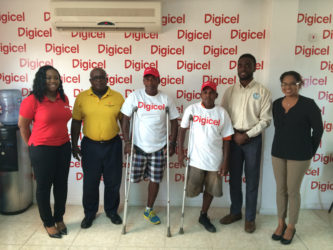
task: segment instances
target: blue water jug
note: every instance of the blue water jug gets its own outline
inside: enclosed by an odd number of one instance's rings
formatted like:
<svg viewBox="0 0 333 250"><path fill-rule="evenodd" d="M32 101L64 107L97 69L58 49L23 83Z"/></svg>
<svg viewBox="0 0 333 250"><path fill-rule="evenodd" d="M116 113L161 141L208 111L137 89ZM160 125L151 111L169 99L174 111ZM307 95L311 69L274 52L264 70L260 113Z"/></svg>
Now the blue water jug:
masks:
<svg viewBox="0 0 333 250"><path fill-rule="evenodd" d="M9 89L5 90L0 90L0 123L4 124L5 125L16 125L18 122L18 120L20 105L22 101L21 91L16 89Z"/></svg>

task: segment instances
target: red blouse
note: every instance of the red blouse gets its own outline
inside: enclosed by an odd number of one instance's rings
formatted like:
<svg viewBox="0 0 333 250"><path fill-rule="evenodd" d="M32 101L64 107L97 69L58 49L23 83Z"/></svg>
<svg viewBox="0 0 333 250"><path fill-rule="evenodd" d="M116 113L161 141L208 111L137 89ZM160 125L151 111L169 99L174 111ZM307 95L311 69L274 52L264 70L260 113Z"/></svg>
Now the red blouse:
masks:
<svg viewBox="0 0 333 250"><path fill-rule="evenodd" d="M69 141L69 137L67 125L72 116L67 96L65 96L65 103L61 98L59 93L58 93L55 101L51 101L46 96L40 103L36 98L33 94L32 94L23 100L20 107L20 115L25 118L33 120L33 125L30 138L28 144L29 146L33 144L35 146L39 145L58 146L62 145Z"/></svg>

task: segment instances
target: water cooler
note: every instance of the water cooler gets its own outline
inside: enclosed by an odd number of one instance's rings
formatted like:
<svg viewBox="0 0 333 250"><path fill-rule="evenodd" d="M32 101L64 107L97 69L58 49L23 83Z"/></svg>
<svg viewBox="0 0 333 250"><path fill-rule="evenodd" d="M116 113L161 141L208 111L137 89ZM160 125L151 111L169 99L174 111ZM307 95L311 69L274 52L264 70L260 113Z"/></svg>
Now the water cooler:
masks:
<svg viewBox="0 0 333 250"><path fill-rule="evenodd" d="M32 171L28 152L28 148L21 137L19 129L17 125L20 104L22 99L20 90L0 90L0 213L7 214L16 214L25 211L32 203L33 194L32 189Z"/></svg>

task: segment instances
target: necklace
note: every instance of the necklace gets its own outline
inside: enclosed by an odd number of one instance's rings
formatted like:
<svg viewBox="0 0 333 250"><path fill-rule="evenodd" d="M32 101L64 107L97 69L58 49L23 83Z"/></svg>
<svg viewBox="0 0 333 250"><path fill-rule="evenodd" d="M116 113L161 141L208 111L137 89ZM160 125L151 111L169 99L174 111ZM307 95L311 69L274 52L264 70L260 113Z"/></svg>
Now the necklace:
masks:
<svg viewBox="0 0 333 250"><path fill-rule="evenodd" d="M284 102L287 107L289 107L295 105L298 100L298 97L295 99L291 101L293 102L289 103L286 98L284 98Z"/></svg>

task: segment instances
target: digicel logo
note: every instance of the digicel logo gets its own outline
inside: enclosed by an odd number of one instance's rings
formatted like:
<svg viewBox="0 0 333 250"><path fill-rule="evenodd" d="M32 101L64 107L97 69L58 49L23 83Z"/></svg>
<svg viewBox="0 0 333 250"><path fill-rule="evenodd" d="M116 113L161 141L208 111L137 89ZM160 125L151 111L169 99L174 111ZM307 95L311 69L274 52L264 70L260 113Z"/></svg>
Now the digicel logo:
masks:
<svg viewBox="0 0 333 250"><path fill-rule="evenodd" d="M311 190L317 189L322 192L325 192L329 190L332 191L333 189L333 183L330 183L329 181L326 183L322 183L319 181L312 181L311 184Z"/></svg>
<svg viewBox="0 0 333 250"><path fill-rule="evenodd" d="M314 46L310 47L306 47L305 45L296 45L295 48L295 55L304 55L305 57L309 57L313 55L328 55L330 54L329 49L330 51L330 46L329 46L322 48L318 48Z"/></svg>
<svg viewBox="0 0 333 250"><path fill-rule="evenodd" d="M40 67L45 65L49 65L53 66L53 59L47 60L43 60L35 59L37 60L32 60L28 58L20 58L19 65L22 68L26 67L32 69L30 70L34 70Z"/></svg>
<svg viewBox="0 0 333 250"><path fill-rule="evenodd" d="M75 46L70 46L62 44L61 45L57 45L53 43L46 43L45 46L45 52L48 53L55 53L56 55L60 55L64 53L65 54L78 54L79 52L79 44L73 45Z"/></svg>
<svg viewBox="0 0 333 250"><path fill-rule="evenodd" d="M172 85L183 85L184 83L184 76L178 77L173 77L169 75L164 76L166 77L162 77L161 76L160 81L161 86Z"/></svg>
<svg viewBox="0 0 333 250"><path fill-rule="evenodd" d="M201 32L196 30L192 31L185 30L180 29L177 33L177 38L180 39L184 39L190 42L192 42L195 40L211 40L212 38L212 31L210 30L207 32Z"/></svg>
<svg viewBox="0 0 333 250"><path fill-rule="evenodd" d="M228 48L221 45L220 47L216 47L212 45L213 46L208 45L204 45L203 48L203 55L212 55L215 57L217 57L225 55L237 55L238 53L238 46Z"/></svg>
<svg viewBox="0 0 333 250"><path fill-rule="evenodd" d="M19 14L13 14L10 12L4 13L4 14L0 12L0 22L4 24L8 23L9 22L24 22L25 20L25 12L23 12Z"/></svg>
<svg viewBox="0 0 333 250"><path fill-rule="evenodd" d="M216 84L224 84L222 85L231 84L235 84L236 82L236 75L232 77L223 77L220 75L216 77L217 76L207 75L203 75L203 80L202 82L210 81Z"/></svg>
<svg viewBox="0 0 333 250"><path fill-rule="evenodd" d="M184 55L184 46L176 48L175 47L171 47L168 45L167 47L163 47L159 45L151 45L151 53L152 55L157 54L163 56L161 57L165 57L169 55Z"/></svg>
<svg viewBox="0 0 333 250"><path fill-rule="evenodd" d="M51 28L44 30L35 28L31 29L22 27L19 27L18 30L18 36L21 37L25 36L31 40L37 38L37 37L42 38L52 37L52 30Z"/></svg>
<svg viewBox="0 0 333 250"><path fill-rule="evenodd" d="M326 70L326 69L332 73L333 73L333 65L331 61L321 61L320 66L320 70Z"/></svg>
<svg viewBox="0 0 333 250"><path fill-rule="evenodd" d="M300 13L298 14L297 23L299 23L303 22L309 26L312 26L313 24L320 23L332 23L332 14L331 14L327 16L321 16L316 14L312 15L308 15L307 13L303 14L304 13Z"/></svg>
<svg viewBox="0 0 333 250"><path fill-rule="evenodd" d="M109 84L112 86L116 84L132 84L133 80L133 79L132 75L126 76L127 77L119 76L116 74L113 76L111 76L107 75L108 83Z"/></svg>
<svg viewBox="0 0 333 250"><path fill-rule="evenodd" d="M185 60L178 60L177 63L177 68L178 70L183 69L189 72L192 72L194 70L210 70L211 68L211 64L210 60L206 62L200 63L202 62L197 62L194 60L193 62L189 62Z"/></svg>
<svg viewBox="0 0 333 250"><path fill-rule="evenodd" d="M149 62L141 60L140 61L130 60L125 60L124 63L124 68L126 69L130 69L130 68L135 70L136 71L140 71L148 67L152 67L158 69L158 62L157 60L153 62Z"/></svg>
<svg viewBox="0 0 333 250"><path fill-rule="evenodd" d="M181 24L181 23L185 24L185 14L184 14L180 16L173 16L169 14L166 16L162 16L162 25L164 26L168 24L176 24L174 23Z"/></svg>
<svg viewBox="0 0 333 250"><path fill-rule="evenodd" d="M231 39L239 39L243 42L248 41L246 40L264 39L266 38L266 30L264 29L263 31L255 32L250 30L244 31L240 30L242 29L236 30L237 29L232 29L231 32Z"/></svg>
<svg viewBox="0 0 333 250"><path fill-rule="evenodd" d="M6 44L0 43L0 52L4 54L15 53L20 53L28 51L26 50L26 46L27 47L25 43L22 45L14 45L10 43L8 45Z"/></svg>
<svg viewBox="0 0 333 250"><path fill-rule="evenodd" d="M137 32L133 32L127 33L129 32L124 32L124 38L126 39L130 38L136 41L140 41L142 39L146 40L147 39L158 39L158 33L147 33Z"/></svg>
<svg viewBox="0 0 333 250"><path fill-rule="evenodd" d="M264 62L263 60L256 63L256 70L263 70L264 66ZM233 60L232 60L230 61L229 62L229 69L235 69L237 66L237 61Z"/></svg>
<svg viewBox="0 0 333 250"><path fill-rule="evenodd" d="M129 47L124 47L116 45L110 46L106 44L99 44L98 47L98 52L99 54L104 53L110 56L119 55L117 54L121 55L124 54L128 55L132 54L132 45L128 46Z"/></svg>
<svg viewBox="0 0 333 250"><path fill-rule="evenodd" d="M149 104L147 104L143 102L138 102L138 108L141 109L139 108L143 109L142 108L146 110L146 111L155 110L165 110L165 104L161 105Z"/></svg>
<svg viewBox="0 0 333 250"><path fill-rule="evenodd" d="M208 13L204 15L204 23L212 23L216 26L220 26L223 24L227 24L231 23L232 24L239 23L239 14L238 14L235 16L228 16L223 14L221 15L217 15Z"/></svg>
<svg viewBox="0 0 333 250"><path fill-rule="evenodd" d="M333 39L333 30L323 30L323 37L322 35L323 39Z"/></svg>
<svg viewBox="0 0 333 250"><path fill-rule="evenodd" d="M44 12L44 21L46 22L50 20L51 18L51 13L49 12Z"/></svg>
<svg viewBox="0 0 333 250"><path fill-rule="evenodd" d="M89 39L101 39L105 38L105 32L71 32L71 36L72 38L76 38L76 37L81 39L85 41Z"/></svg>
<svg viewBox="0 0 333 250"><path fill-rule="evenodd" d="M177 94L176 95L177 99L181 99L182 98L188 100L186 101L191 101L193 99L201 99L201 92L197 92L193 90L192 92L188 92L185 90L177 90Z"/></svg>
<svg viewBox="0 0 333 250"><path fill-rule="evenodd" d="M318 94L318 100L325 100L329 102L330 103L332 103L333 101L333 94L332 92L324 91L319 91Z"/></svg>
<svg viewBox="0 0 333 250"><path fill-rule="evenodd" d="M72 59L72 67L75 68L80 68L85 71L89 70L90 69L97 68L101 68L106 69L106 62L105 60L101 61L92 61L89 59L88 61L80 59Z"/></svg>
<svg viewBox="0 0 333 250"><path fill-rule="evenodd" d="M7 84L10 84L14 82L19 83L28 82L28 75L27 73L20 75L12 73L8 74L4 73L0 73L0 81L2 81Z"/></svg>
<svg viewBox="0 0 333 250"><path fill-rule="evenodd" d="M220 125L220 120L215 120L208 117L204 118L200 117L202 116L194 115L193 118L193 122L198 122L202 125L210 124L218 126Z"/></svg>

